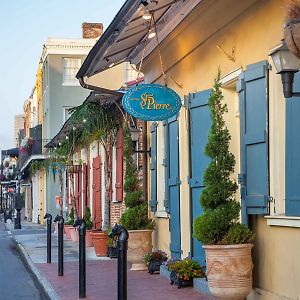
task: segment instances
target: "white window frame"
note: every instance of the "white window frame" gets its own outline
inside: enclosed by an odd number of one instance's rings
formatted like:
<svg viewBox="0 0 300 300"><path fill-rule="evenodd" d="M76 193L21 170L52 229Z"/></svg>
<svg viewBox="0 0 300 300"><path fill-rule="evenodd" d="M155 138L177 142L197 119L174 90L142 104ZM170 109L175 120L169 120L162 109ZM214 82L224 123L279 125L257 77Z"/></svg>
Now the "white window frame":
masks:
<svg viewBox="0 0 300 300"><path fill-rule="evenodd" d="M80 85L78 79L75 77L77 73L81 66L81 58L75 57L63 57L62 60L62 85L65 86L78 86ZM66 68L67 70L66 63L71 61L73 60L78 62L78 66L77 67L73 67L74 73L74 77L71 78L71 76L66 74ZM71 69L71 67L68 68ZM68 77L70 78L65 78Z"/></svg>
<svg viewBox="0 0 300 300"><path fill-rule="evenodd" d="M68 120L71 115L70 113L69 115L68 111L74 107L72 106L66 106L64 107L63 108L63 123L64 123ZM67 118L67 114L68 112L68 117Z"/></svg>

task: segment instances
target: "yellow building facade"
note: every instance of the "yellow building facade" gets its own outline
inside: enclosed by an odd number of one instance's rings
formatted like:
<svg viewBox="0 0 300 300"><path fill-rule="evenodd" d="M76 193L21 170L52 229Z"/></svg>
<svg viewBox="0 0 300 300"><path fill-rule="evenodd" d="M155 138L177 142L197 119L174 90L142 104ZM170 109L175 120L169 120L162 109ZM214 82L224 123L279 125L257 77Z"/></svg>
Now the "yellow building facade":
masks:
<svg viewBox="0 0 300 300"><path fill-rule="evenodd" d="M174 258L189 256L205 264L204 251L192 232L193 222L202 212L199 200L204 184L203 175L209 161L204 152L211 121L207 102L219 68L221 72L222 91L228 108L225 120L231 135L230 151L235 155L236 163L232 178L239 186L235 199L242 203L241 220L254 230L256 237L253 253L254 269L254 285L249 299L300 299L300 266L297 254L300 243L300 190L299 186L300 174L299 136L300 128L300 102L296 99L284 99L280 75L277 74L269 54L282 41L285 13L281 0L249 0L245 1L229 0L217 1L213 0L159 1L131 1L127 0L112 22L106 35L98 41L80 73L83 78L99 73L124 60L136 64L144 74L145 83L160 83L176 91L182 99L182 107L179 115L163 122L148 122L148 144L151 148L151 157L148 162L148 185L149 203L156 226L153 235L153 248L165 250ZM154 15L150 22L145 21L145 10L151 11ZM300 77L296 75L295 90L300 90Z"/></svg>
<svg viewBox="0 0 300 300"><path fill-rule="evenodd" d="M268 108L269 150L269 195L277 201L268 203L270 216L258 215L250 215L250 225L257 235L254 250L254 288L249 299L298 299L300 292L299 282L300 276L300 264L296 254L300 246L299 217L293 224L290 217L284 217L285 209L285 102L283 96L281 79L277 74L268 53L280 42L283 36L284 12L281 1L274 0L260 1L229 1L202 1L181 24L176 27L160 45L161 53L169 87L175 90L182 98L204 90L211 89L219 67L221 71L224 99L228 106L228 112L225 118L232 137L231 150L236 158L236 167L233 176L237 183L240 170L240 119L239 96L236 87L240 75L250 65L265 61L268 71L269 104ZM179 134L180 218L181 258L192 254L192 218L191 214L192 208L189 180L190 173L188 111L185 105L179 114ZM164 142L163 123L159 122L157 130L157 180L158 184L157 193L157 210L153 215L156 222L156 229L153 234L154 248L170 250L171 237L169 229L172 216L165 211L164 202L165 197L164 176ZM157 83L164 84L157 48L144 59L142 69L147 83ZM239 189L236 195L237 201L241 198ZM151 192L151 180L149 180L149 195ZM283 217L286 222L281 222Z"/></svg>
<svg viewBox="0 0 300 300"><path fill-rule="evenodd" d="M45 206L45 198L46 200L45 193L46 189L45 188L46 175L44 169L41 169L34 175L36 183L37 189L38 199L38 208L39 220L41 224L44 224ZM43 102L43 80L42 67L42 63L39 63L37 72L36 77L37 102L38 104L37 110L38 118L38 124L42 124L42 140L44 140L44 133L43 131L44 127ZM44 145L43 141L41 145Z"/></svg>

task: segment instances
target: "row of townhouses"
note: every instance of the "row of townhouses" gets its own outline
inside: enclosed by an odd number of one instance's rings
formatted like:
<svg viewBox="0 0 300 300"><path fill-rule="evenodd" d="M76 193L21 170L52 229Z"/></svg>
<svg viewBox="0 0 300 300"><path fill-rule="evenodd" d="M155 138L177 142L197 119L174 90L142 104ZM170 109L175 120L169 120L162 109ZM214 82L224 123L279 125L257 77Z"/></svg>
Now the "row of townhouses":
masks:
<svg viewBox="0 0 300 300"><path fill-rule="evenodd" d="M162 122L149 122L130 117L135 160L143 192L143 199L149 202L149 215L155 222L152 238L153 248L165 250L172 258L190 257L205 265L204 249L193 233L193 222L203 211L199 199L204 186L204 172L210 160L204 153L211 124L208 101L215 78L220 68L223 96L228 108L225 120L231 135L230 149L236 160L233 178L239 187L235 197L242 205L241 220L255 232L256 238L253 252L254 274L253 289L249 299L299 299L300 264L298 259L300 216L300 98L284 95L282 81L271 56L282 42L285 12L280 0L217 1L207 0L172 1L168 0L151 1L127 0L103 34L100 24L83 24L83 39L50 39L44 44L38 67L36 82L30 97L24 104L25 120L25 139L29 140L30 147L24 142L24 151L19 154L20 169L23 175L25 199L25 216L33 222L44 222L43 216L47 211L57 215L61 206L65 217L71 211L70 186L74 183L77 213L80 217L84 216L86 207L90 207L95 228L114 225L126 209L124 199L124 178L126 170L123 158L123 132L121 124L115 134L115 140L108 149L98 138L75 148L72 159L81 169L72 177L63 169L64 188L60 193L57 171L30 168L34 162L44 160L50 152L74 137L78 128L84 128L86 120L69 117L89 105L96 104L123 123L126 114L121 103L124 93L141 82L167 85L181 97L182 107L178 115ZM300 78L296 72L294 90L300 90ZM145 10L152 12L151 22L144 17ZM108 165L111 171L109 182L107 171Z"/></svg>

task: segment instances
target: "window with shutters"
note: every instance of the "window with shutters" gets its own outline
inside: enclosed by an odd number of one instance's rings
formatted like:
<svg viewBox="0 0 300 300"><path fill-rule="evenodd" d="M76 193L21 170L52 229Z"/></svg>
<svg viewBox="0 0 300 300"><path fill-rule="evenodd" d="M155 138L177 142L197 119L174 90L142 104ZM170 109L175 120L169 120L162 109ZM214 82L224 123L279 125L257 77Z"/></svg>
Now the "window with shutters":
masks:
<svg viewBox="0 0 300 300"><path fill-rule="evenodd" d="M165 205L165 191L164 187L165 177L165 164L164 166L165 158L164 151L165 147L164 143L164 127L161 122L159 123L152 123L150 128L151 140L151 157L150 161L151 183L150 206L152 211L155 213L156 217L167 217L167 212Z"/></svg>
<svg viewBox="0 0 300 300"><path fill-rule="evenodd" d="M79 85L79 82L77 78L76 79L76 75L81 65L81 59L79 58L63 58L63 85Z"/></svg>

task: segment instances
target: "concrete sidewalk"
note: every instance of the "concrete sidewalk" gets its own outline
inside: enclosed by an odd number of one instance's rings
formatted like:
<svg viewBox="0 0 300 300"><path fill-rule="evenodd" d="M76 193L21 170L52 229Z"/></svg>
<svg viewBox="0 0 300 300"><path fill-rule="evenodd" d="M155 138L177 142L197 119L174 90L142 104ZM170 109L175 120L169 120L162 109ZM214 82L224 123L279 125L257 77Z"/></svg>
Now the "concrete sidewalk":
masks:
<svg viewBox="0 0 300 300"><path fill-rule="evenodd" d="M11 232L18 245L20 251L26 260L36 277L43 286L50 299L74 300L78 298L79 291L78 282L78 243L74 243L66 239L64 241L64 277L57 277L57 234L52 234L52 264L46 264L46 230L45 226L34 224L29 222L23 221L21 230L13 230L13 224L6 224L7 229ZM164 300L168 299L177 300L211 300L215 298L201 294L190 287L179 289L169 284L169 281L158 274L150 275L146 272L140 272L130 271L128 265L128 299L141 300ZM113 300L117 300L117 260L112 260L108 258L103 258L95 256L93 247L87 249L86 258L87 256L86 273L87 274L86 287L87 299Z"/></svg>

